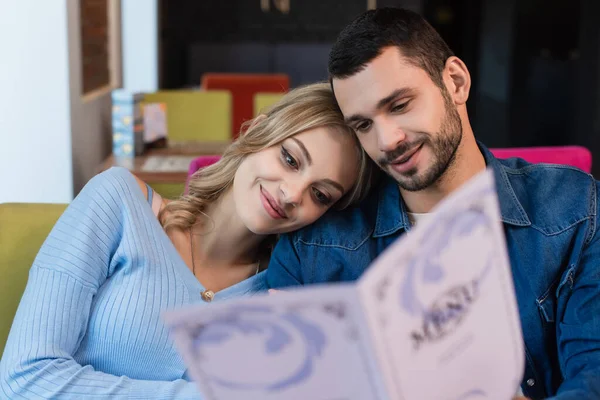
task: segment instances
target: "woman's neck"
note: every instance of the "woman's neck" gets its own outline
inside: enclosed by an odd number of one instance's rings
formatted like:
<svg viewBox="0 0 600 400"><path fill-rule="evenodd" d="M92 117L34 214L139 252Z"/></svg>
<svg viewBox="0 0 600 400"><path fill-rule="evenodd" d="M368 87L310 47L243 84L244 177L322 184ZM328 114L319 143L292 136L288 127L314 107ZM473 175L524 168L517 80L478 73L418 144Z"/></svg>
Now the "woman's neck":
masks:
<svg viewBox="0 0 600 400"><path fill-rule="evenodd" d="M267 236L254 234L247 228L238 215L231 190L229 190L218 200L207 207L198 219L199 223L192 229L192 240L194 240L194 254L195 260L199 265L224 266L238 266L256 263L260 256L261 245Z"/></svg>

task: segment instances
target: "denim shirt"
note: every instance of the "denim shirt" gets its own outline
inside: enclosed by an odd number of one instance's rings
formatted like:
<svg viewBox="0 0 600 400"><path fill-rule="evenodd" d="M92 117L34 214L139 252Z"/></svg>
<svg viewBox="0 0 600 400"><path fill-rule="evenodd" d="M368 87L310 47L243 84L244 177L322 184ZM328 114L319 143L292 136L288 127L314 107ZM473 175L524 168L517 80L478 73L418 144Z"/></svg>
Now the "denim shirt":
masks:
<svg viewBox="0 0 600 400"><path fill-rule="evenodd" d="M494 172L520 315L526 352L526 366L521 386L525 395L533 399L552 397L556 399L600 399L600 234L598 230L598 186L592 176L572 167L546 164L530 164L520 159L498 160L484 146L480 144L486 163ZM408 214L395 181L386 176L360 206L342 211L330 211L316 223L300 231L282 236L275 249L267 273L267 282L271 288L326 282L356 280L385 248L410 229Z"/></svg>

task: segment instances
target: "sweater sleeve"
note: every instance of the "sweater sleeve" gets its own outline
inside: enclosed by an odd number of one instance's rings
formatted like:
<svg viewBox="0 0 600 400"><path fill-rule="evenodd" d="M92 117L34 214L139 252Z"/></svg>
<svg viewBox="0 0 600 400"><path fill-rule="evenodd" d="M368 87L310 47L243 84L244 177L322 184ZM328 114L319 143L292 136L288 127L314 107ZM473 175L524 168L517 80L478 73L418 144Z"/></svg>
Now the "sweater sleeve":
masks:
<svg viewBox="0 0 600 400"><path fill-rule="evenodd" d="M151 381L131 379L125 376L116 376L94 370L91 366L78 364L73 357L85 335L94 296L110 274L114 255L119 243L122 230L122 203L119 191L119 175L124 172L113 169L93 178L71 204L60 218L41 248L30 271L26 288L18 308L0 364L0 397L14 399L44 399L49 398L66 399L86 397L100 399L202 399L194 384L182 379L172 381Z"/></svg>

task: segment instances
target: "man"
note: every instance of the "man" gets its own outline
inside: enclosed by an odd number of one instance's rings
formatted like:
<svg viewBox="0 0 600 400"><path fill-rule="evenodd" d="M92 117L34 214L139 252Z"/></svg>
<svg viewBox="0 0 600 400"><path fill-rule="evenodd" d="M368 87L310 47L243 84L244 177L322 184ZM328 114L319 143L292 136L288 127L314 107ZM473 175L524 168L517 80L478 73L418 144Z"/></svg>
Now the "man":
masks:
<svg viewBox="0 0 600 400"><path fill-rule="evenodd" d="M268 283L273 288L302 284L356 279L387 246L424 218L437 203L487 166L494 171L526 347L526 368L522 384L523 393L530 398L583 399L600 398L600 238L598 188L592 177L574 168L564 166L532 165L520 160L496 160L484 145L476 141L469 120L466 106L471 82L467 67L451 51L435 30L417 14L401 9L380 9L365 12L342 31L330 53L329 71L335 96L348 124L353 127L364 149L387 175L360 207L340 212L331 212L310 228L282 237L275 250L268 271Z"/></svg>

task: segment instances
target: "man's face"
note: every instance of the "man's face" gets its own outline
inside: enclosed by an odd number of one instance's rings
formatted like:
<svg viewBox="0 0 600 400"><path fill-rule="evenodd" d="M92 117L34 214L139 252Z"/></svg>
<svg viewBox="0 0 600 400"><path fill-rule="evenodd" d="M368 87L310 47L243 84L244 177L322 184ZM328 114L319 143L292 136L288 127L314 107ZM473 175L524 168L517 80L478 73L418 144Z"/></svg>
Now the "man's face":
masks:
<svg viewBox="0 0 600 400"><path fill-rule="evenodd" d="M440 90L423 69L409 64L396 47L389 47L384 50L381 55L369 63L364 70L346 79L333 79L333 86L336 98L347 122L355 131L366 152L382 169L396 180L401 188L411 191L422 190L437 182L452 162L462 137L462 124L456 108L446 88Z"/></svg>

